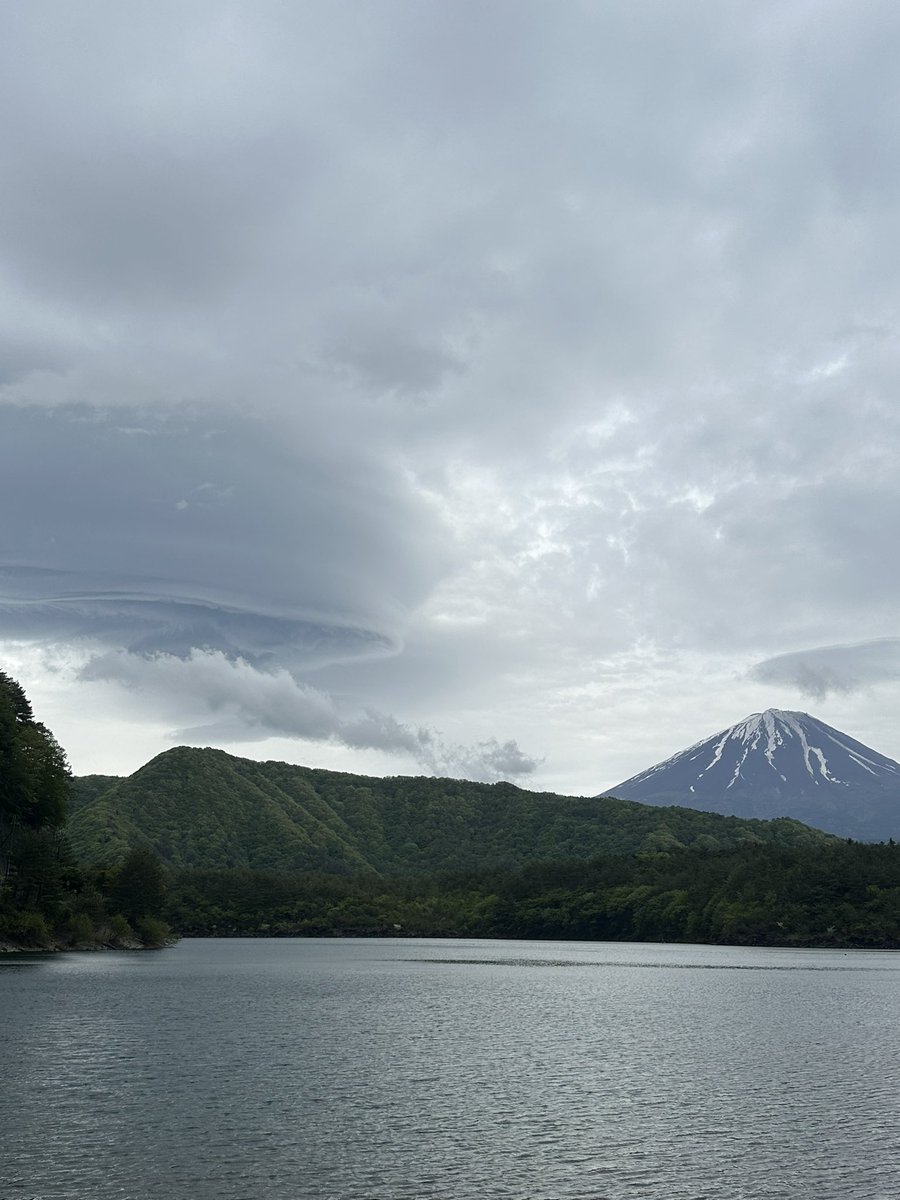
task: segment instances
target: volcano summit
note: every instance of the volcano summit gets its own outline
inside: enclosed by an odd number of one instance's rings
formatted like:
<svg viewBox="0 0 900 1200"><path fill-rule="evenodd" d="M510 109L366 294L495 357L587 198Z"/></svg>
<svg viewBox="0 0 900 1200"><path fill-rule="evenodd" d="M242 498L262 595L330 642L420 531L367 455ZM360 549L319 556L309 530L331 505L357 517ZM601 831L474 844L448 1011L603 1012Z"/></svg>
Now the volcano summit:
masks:
<svg viewBox="0 0 900 1200"><path fill-rule="evenodd" d="M656 805L677 805L743 817L768 818L787 815L827 831L860 840L882 840L900 836L900 764L805 713L770 709L754 715L642 772L609 791L618 798Z"/></svg>

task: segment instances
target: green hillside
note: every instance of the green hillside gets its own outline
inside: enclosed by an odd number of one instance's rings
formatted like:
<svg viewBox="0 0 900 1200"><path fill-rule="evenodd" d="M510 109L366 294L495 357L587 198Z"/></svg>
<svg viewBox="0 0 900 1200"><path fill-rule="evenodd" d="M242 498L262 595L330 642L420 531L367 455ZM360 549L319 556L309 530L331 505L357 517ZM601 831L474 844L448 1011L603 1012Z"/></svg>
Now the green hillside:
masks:
<svg viewBox="0 0 900 1200"><path fill-rule="evenodd" d="M79 777L73 777L70 782L70 788L68 802L68 808L70 814L85 806L105 791L120 782L120 777L104 775L88 775Z"/></svg>
<svg viewBox="0 0 900 1200"><path fill-rule="evenodd" d="M426 777L376 778L238 758L217 750L180 747L163 753L126 779L84 781L79 792L82 802L70 819L68 832L76 857L86 863L109 867L122 860L131 848L152 849L171 868L241 868L357 874L367 872L393 875L440 870L474 870L561 858L585 859L598 855L663 852L690 846L711 851L762 843L790 847L818 844L832 839L793 820L756 821L705 813L685 808L661 808L608 798L577 798L527 792L507 783L487 784Z"/></svg>

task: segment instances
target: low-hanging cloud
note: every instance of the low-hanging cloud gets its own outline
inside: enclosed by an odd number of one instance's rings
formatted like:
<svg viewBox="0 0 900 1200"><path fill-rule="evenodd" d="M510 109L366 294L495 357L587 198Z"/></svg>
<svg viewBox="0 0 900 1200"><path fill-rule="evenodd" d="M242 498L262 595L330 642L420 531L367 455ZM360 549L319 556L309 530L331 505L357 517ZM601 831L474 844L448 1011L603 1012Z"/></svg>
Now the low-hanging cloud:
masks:
<svg viewBox="0 0 900 1200"><path fill-rule="evenodd" d="M750 678L757 682L791 687L822 702L831 694L848 695L872 685L900 681L900 638L885 638L860 643L819 647L776 656L754 665L749 672Z"/></svg>
<svg viewBox="0 0 900 1200"><path fill-rule="evenodd" d="M202 742L224 738L236 742L285 737L334 742L355 748L373 749L407 756L431 773L488 781L526 776L534 772L539 764L510 740L501 744L494 738L467 746L448 743L434 730L403 724L392 716L371 708L352 716L343 715L328 694L294 679L286 670L264 671L241 659L230 659L219 650L194 650L182 657L164 653L145 656L117 650L93 655L78 671L82 681L114 682L168 707L179 706L182 715L205 713L204 723L176 729L171 736L174 741Z"/></svg>

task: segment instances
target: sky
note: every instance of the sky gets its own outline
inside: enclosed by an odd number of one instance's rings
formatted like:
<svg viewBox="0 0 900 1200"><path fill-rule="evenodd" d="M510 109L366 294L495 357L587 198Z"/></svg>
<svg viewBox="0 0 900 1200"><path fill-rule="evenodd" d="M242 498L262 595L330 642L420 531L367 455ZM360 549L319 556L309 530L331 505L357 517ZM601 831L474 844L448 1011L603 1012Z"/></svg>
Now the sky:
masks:
<svg viewBox="0 0 900 1200"><path fill-rule="evenodd" d="M892 0L476 0L214 0L0 0L0 666L18 679L80 773L127 774L173 744L213 745L242 756L375 774L443 774L592 795L767 706L803 710L900 759L900 73L900 7Z"/></svg>

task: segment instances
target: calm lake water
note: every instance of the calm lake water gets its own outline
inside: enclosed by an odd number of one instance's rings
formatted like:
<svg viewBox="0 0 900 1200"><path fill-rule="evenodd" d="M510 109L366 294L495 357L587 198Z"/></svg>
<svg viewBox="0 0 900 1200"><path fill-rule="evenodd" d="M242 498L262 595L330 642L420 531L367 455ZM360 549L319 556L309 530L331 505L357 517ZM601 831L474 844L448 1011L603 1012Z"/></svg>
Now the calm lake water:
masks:
<svg viewBox="0 0 900 1200"><path fill-rule="evenodd" d="M0 956L0 1200L207 1200L394 1200L508 1198L639 1198L643 1200L896 1200L900 1193L900 954L584 943L393 940L259 940L188 940L161 952Z"/></svg>

